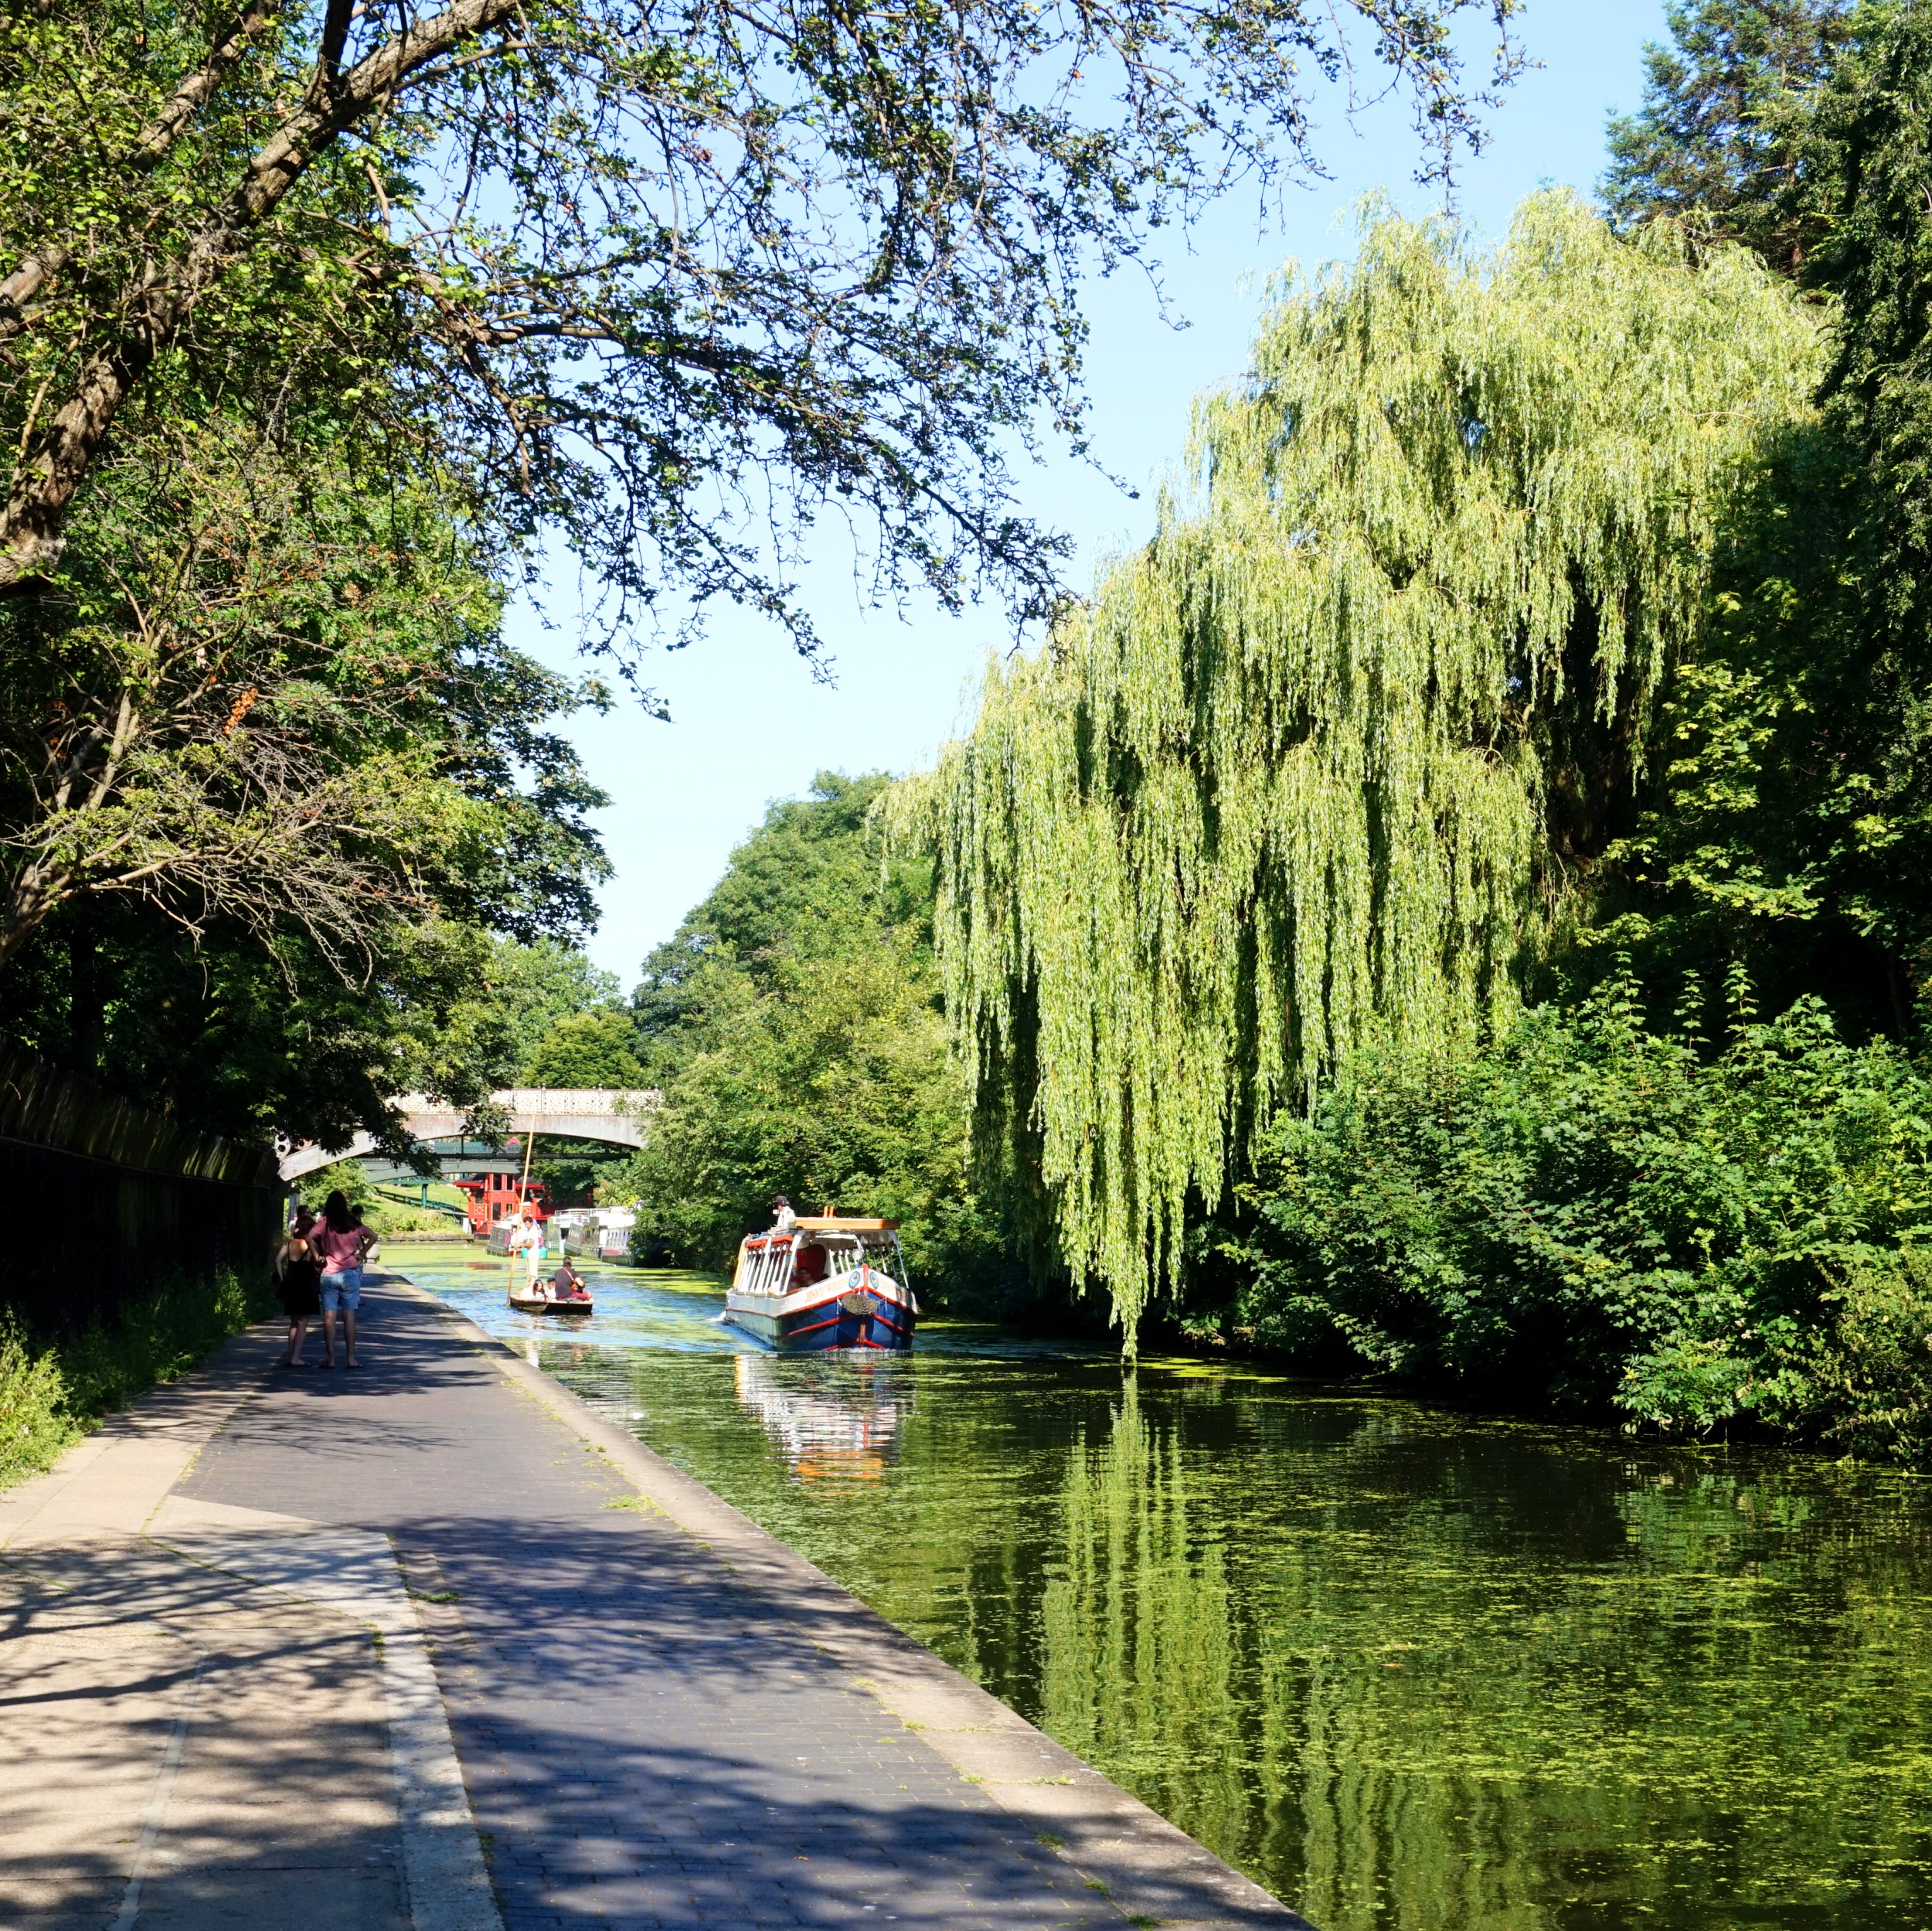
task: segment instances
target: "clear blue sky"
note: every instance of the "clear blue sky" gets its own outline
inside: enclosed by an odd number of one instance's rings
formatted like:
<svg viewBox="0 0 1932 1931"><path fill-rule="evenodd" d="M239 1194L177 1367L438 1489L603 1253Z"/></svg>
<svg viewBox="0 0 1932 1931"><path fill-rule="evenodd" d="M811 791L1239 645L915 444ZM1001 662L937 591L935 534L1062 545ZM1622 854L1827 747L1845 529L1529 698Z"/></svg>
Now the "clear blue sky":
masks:
<svg viewBox="0 0 1932 1931"><path fill-rule="evenodd" d="M1012 642L998 609L900 617L860 607L845 559L828 543L809 581L815 620L832 646L835 683L822 685L763 620L722 613L702 645L653 661L646 672L669 702L674 722L658 723L629 704L571 729L593 776L614 801L598 821L617 874L602 894L603 921L589 950L630 988L645 955L706 892L770 800L800 793L820 769L904 770L925 763L963 719L973 682L988 651ZM1416 150L1400 113L1371 114L1353 131L1332 112L1321 142L1333 179L1294 192L1281 224L1260 229L1252 197L1227 202L1168 257L1168 289L1190 325L1178 332L1163 321L1138 274L1094 283L1089 302L1095 452L1101 463L1143 491L1133 501L1083 465L1060 459L1022 478L1026 508L1073 534L1082 548L1072 580L1087 583L1097 559L1149 533L1154 483L1179 453L1193 395L1242 368L1264 275L1293 258L1312 264L1351 251L1345 212L1363 192L1384 187L1410 212L1430 204L1412 180ZM1602 169L1605 114L1639 104L1641 42L1665 37L1662 0L1531 0L1521 30L1541 70L1526 75L1492 117L1494 142L1479 161L1464 164L1458 189L1464 214L1487 233L1500 234L1519 199L1545 182L1591 189ZM553 662L569 659L568 627L543 631L526 610L515 621L517 639ZM565 625L575 597L560 593L551 608Z"/></svg>

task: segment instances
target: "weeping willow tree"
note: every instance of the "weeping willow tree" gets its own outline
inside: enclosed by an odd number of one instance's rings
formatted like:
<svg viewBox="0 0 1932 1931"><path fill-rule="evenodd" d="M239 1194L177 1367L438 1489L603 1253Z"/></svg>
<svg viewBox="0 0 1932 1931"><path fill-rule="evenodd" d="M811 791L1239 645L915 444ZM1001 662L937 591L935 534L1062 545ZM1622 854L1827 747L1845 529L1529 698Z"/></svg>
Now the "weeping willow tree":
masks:
<svg viewBox="0 0 1932 1931"><path fill-rule="evenodd" d="M1747 256L1721 250L1695 267L1667 226L1622 241L1571 196L1546 193L1526 203L1501 250L1484 257L1449 224L1371 218L1355 266L1276 285L1247 378L1197 404L1184 478L1164 496L1154 539L1104 570L1091 600L1065 616L1041 654L990 671L974 728L893 801L900 824L937 858L937 935L951 1015L976 1080L978 1134L1038 1175L1061 1255L1078 1281L1104 1283L1129 1341L1148 1299L1174 1273L1188 1205L1216 1203L1260 1122L1308 1095L1371 1027L1435 1051L1468 1046L1509 1014L1523 949L1607 841L1611 811L1639 767L1653 693L1694 634L1728 497L1764 439L1804 415L1818 365L1817 322Z"/></svg>

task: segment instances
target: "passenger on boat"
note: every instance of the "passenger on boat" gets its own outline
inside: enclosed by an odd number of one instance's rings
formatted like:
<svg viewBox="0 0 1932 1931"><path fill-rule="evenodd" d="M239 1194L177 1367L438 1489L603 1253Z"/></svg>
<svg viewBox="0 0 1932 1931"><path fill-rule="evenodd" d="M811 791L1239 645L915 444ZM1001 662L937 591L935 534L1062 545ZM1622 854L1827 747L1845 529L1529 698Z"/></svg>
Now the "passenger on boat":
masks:
<svg viewBox="0 0 1932 1931"><path fill-rule="evenodd" d="M815 1241L803 1245L798 1251L791 1284L794 1290L816 1284L825 1278L828 1271L828 1257L825 1248Z"/></svg>
<svg viewBox="0 0 1932 1931"><path fill-rule="evenodd" d="M558 1300L585 1300L589 1299L583 1277L578 1274L566 1259L552 1277L550 1284L553 1297Z"/></svg>
<svg viewBox="0 0 1932 1931"><path fill-rule="evenodd" d="M772 1202L772 1210L774 1216L772 1232L787 1235L794 1231L796 1226L796 1215L787 1197L780 1194Z"/></svg>

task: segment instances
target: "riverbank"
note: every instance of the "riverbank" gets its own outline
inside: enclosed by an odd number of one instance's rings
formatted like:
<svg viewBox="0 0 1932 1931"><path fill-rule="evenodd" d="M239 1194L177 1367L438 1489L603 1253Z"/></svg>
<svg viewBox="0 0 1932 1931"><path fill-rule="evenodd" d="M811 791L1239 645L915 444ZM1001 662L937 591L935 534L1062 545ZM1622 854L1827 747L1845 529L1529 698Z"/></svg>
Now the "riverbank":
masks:
<svg viewBox="0 0 1932 1931"><path fill-rule="evenodd" d="M364 1373L272 1373L277 1335L257 1328L70 1452L52 1473L0 1497L0 1562L18 1631L0 1651L15 1684L0 1791L14 1853L0 1882L0 1914L19 1924L252 1922L512 1931L587 1917L632 1924L887 1923L940 1928L1160 1923L1294 1927L1293 1914L875 1615L807 1562L433 1299L391 1277L369 1294Z"/></svg>

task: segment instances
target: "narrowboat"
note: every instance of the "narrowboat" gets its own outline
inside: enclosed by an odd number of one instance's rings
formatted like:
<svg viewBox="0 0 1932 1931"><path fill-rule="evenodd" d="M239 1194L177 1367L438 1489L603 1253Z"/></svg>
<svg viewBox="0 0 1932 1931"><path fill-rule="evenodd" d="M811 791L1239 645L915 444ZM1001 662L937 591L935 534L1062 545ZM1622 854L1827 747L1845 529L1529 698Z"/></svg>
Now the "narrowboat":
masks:
<svg viewBox="0 0 1932 1931"><path fill-rule="evenodd" d="M590 1256L604 1262L628 1262L634 1214L630 1209L566 1209L553 1216L551 1225L560 1232L566 1255Z"/></svg>
<svg viewBox="0 0 1932 1931"><path fill-rule="evenodd" d="M895 1221L823 1215L798 1217L790 1229L747 1237L741 1243L723 1319L783 1353L848 1348L906 1351L911 1349L918 1310L905 1272Z"/></svg>

